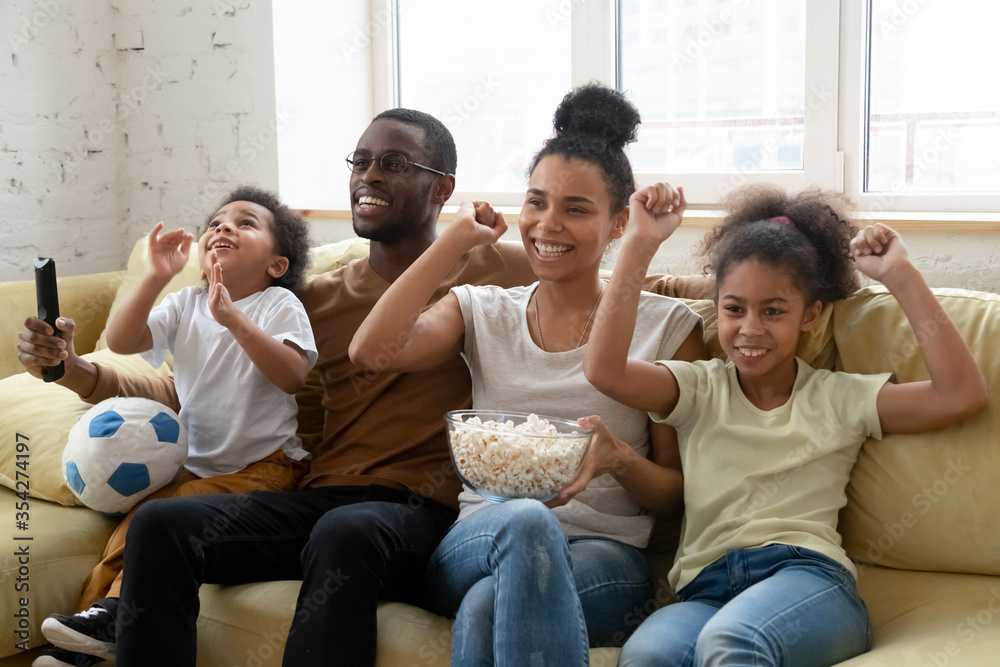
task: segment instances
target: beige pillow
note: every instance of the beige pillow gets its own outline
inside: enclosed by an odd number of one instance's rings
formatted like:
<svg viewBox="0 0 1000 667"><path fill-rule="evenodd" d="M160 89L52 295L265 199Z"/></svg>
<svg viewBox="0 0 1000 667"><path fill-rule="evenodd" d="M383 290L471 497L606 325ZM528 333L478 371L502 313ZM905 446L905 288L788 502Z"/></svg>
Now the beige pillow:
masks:
<svg viewBox="0 0 1000 667"><path fill-rule="evenodd" d="M0 380L0 403L3 407L4 418L0 422L0 442L6 443L0 450L0 483L16 491L28 490L30 496L66 505L80 505L65 483L61 467L63 451L70 428L91 406L71 391L53 383L47 383L23 372ZM81 356L86 359L128 374L150 376L168 376L170 371L166 364L155 370L137 355L118 355L106 349ZM15 443L25 443L27 457L18 458Z"/></svg>
<svg viewBox="0 0 1000 667"><path fill-rule="evenodd" d="M848 504L841 514L839 528L849 555L854 559L889 567L919 570L1000 574L1000 532L996 528L996 517L1000 515L1000 442L1000 356L996 353L1000 332L1000 295L952 289L934 289L936 296L970 347L993 393L987 409L958 424L936 431L912 435L889 434L881 441L871 439L864 445L848 485ZM883 288L867 288L835 306L833 331L843 371L862 373L894 372L899 383L929 378L917 344L917 337L895 299ZM938 322L919 324L920 337L934 335Z"/></svg>

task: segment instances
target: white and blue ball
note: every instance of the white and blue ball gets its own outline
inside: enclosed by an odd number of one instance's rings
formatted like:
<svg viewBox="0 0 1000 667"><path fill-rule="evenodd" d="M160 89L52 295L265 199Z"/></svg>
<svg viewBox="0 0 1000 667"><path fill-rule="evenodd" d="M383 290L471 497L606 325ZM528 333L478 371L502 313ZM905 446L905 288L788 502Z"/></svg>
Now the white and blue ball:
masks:
<svg viewBox="0 0 1000 667"><path fill-rule="evenodd" d="M91 408L72 428L63 455L63 473L68 487L83 504L101 512L117 514L127 512L138 502L172 480L181 468L187 456L187 438L185 430L174 411L158 402L142 398L120 397L105 400Z"/></svg>

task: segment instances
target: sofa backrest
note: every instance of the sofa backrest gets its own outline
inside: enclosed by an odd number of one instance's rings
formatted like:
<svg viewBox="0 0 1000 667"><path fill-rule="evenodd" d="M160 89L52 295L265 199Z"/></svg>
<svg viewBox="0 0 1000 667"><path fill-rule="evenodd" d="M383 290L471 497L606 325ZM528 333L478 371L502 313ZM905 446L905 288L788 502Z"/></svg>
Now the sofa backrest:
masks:
<svg viewBox="0 0 1000 667"><path fill-rule="evenodd" d="M934 289L935 294L973 352L992 392L988 408L966 421L941 430L915 435L888 434L882 441L871 439L862 448L848 487L848 504L841 514L839 529L849 556L858 561L902 569L1000 574L1000 532L996 528L996 517L1000 516L1000 395L1000 357L996 353L1000 336L1000 299L999 295L952 289ZM898 383L929 378L917 342L936 335L940 322L920 322L914 332L894 298L883 288L872 286L835 305L831 329L837 349L838 367L844 371L862 373L893 372Z"/></svg>

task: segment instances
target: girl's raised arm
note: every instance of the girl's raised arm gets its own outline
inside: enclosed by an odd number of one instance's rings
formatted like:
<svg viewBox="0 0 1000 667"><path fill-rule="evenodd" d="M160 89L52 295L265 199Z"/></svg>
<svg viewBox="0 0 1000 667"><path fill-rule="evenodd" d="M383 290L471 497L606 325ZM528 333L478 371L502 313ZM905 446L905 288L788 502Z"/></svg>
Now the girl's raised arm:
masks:
<svg viewBox="0 0 1000 667"><path fill-rule="evenodd" d="M666 367L628 358L628 352L634 332L640 293L648 267L658 247L680 224L686 204L682 188L675 189L667 183L659 183L640 190L631 196L629 219L632 228L625 241L606 293L600 304L595 318L584 361L585 376L592 385L607 396L632 408L665 415L670 413L676 405L680 392L674 375Z"/></svg>
<svg viewBox="0 0 1000 667"><path fill-rule="evenodd" d="M485 202L465 202L460 207L451 225L389 288L375 305L356 333L349 348L349 357L358 366L380 371L411 372L433 368L461 352L465 326L457 298L450 293L425 312L421 312L459 258L477 245L488 245L499 239L507 228L502 215Z"/></svg>
<svg viewBox="0 0 1000 667"><path fill-rule="evenodd" d="M928 323L935 322L934 333L917 339L931 380L898 384L887 383L878 394L877 405L881 426L885 433L914 433L941 428L971 416L985 406L988 398L985 380L963 339L927 285L919 271L909 261L901 237L892 229L879 222L858 233L850 244L857 268L866 275L882 283L896 298L914 331L925 331Z"/></svg>

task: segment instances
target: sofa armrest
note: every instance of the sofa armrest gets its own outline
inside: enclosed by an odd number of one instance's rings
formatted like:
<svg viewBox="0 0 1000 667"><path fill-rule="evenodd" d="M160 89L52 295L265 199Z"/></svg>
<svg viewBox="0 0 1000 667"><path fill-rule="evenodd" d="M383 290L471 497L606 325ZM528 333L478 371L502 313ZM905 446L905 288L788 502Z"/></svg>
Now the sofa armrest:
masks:
<svg viewBox="0 0 1000 667"><path fill-rule="evenodd" d="M79 355L93 351L97 340L104 328L112 302L124 275L124 271L118 271L61 278L57 280L61 314L76 321L75 348ZM23 368L17 360L16 345L18 334L23 327L24 320L37 312L34 280L0 283L0 311L5 315L0 320L0 378L22 372Z"/></svg>

